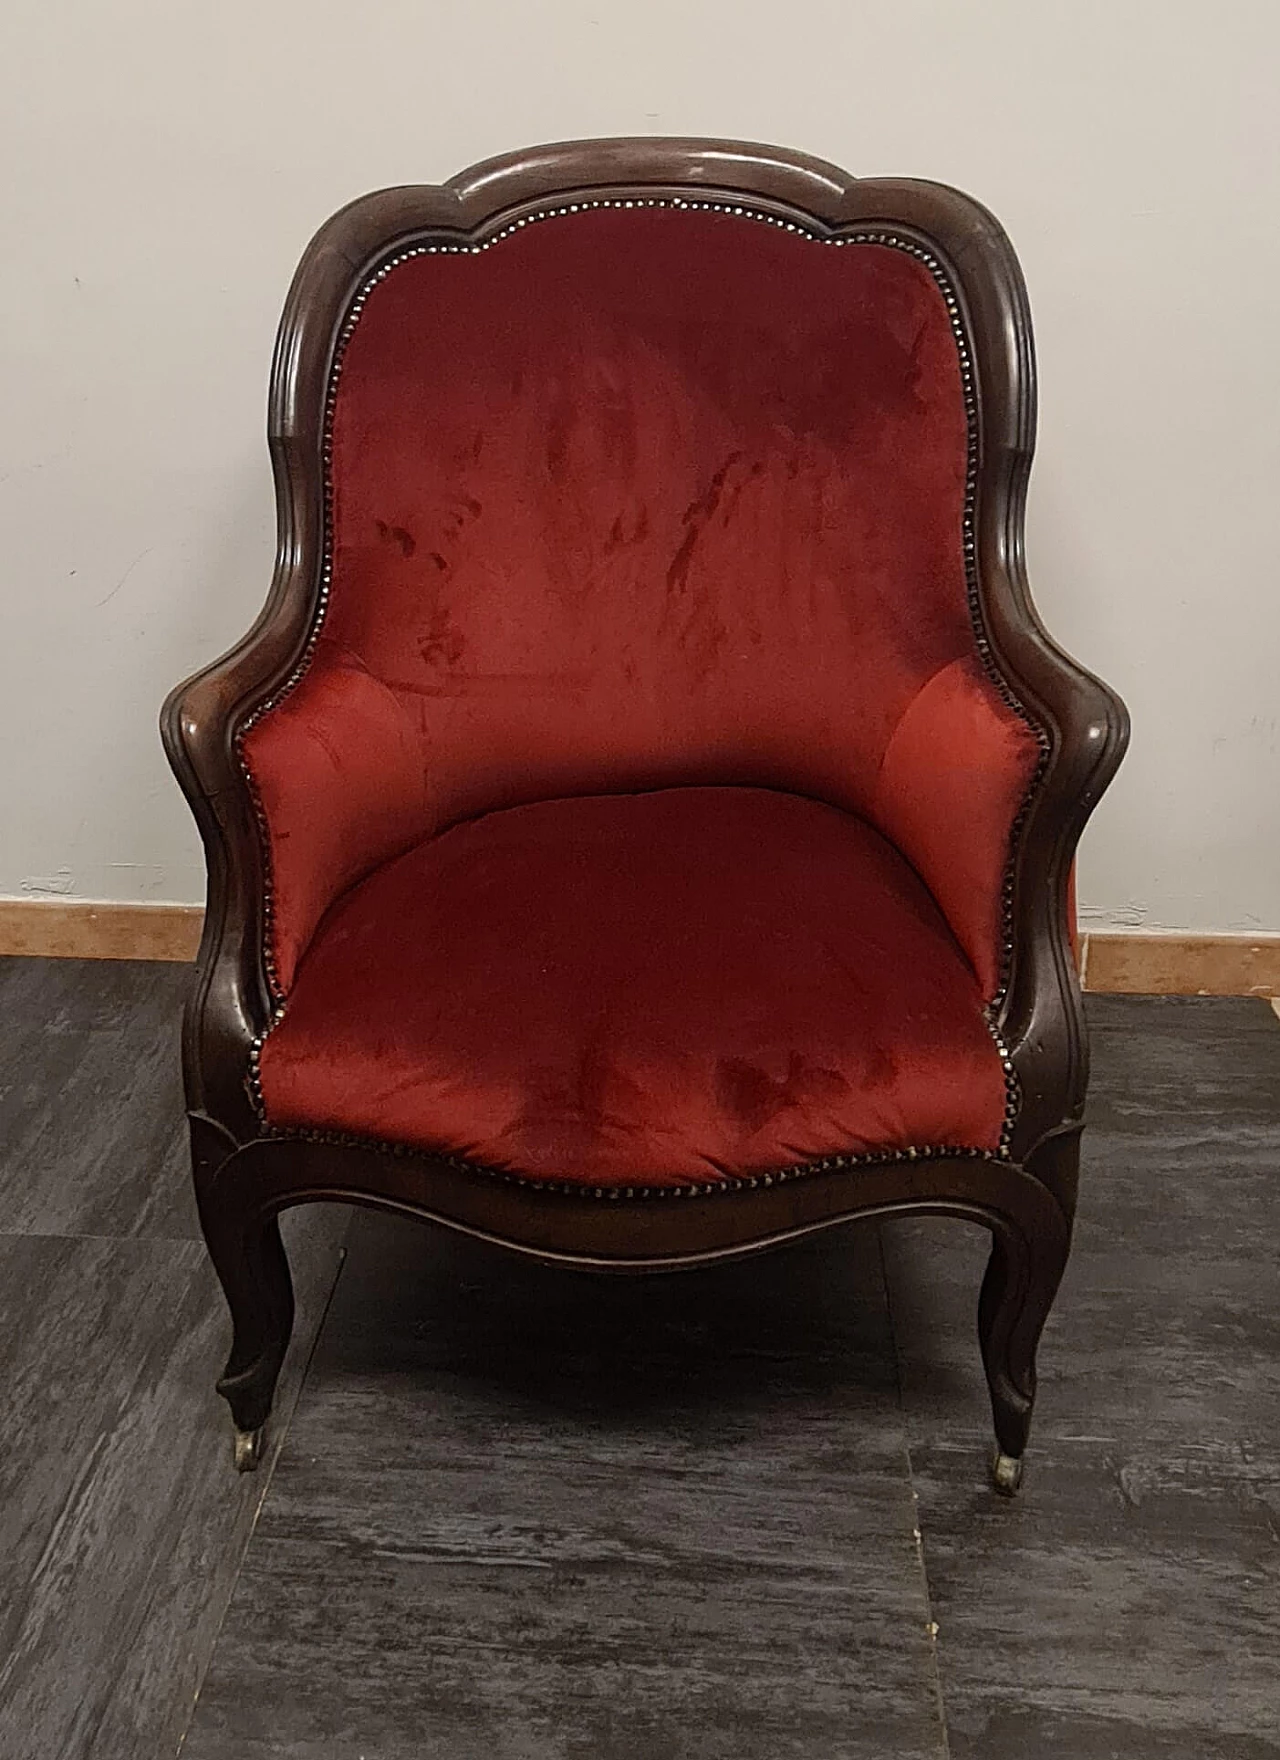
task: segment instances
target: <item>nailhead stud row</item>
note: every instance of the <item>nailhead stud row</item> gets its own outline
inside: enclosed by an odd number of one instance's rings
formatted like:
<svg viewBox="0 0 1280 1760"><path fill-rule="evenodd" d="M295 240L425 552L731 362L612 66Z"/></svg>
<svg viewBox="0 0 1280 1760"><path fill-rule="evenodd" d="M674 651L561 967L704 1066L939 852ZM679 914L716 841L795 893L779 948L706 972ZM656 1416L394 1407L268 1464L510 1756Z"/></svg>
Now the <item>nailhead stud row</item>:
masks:
<svg viewBox="0 0 1280 1760"><path fill-rule="evenodd" d="M268 1127L263 1133L269 1140L305 1142L323 1146L374 1151L396 1158L438 1160L464 1174L540 1192L609 1201L695 1198L769 1188L829 1172L856 1170L873 1166L960 1159L1007 1165L1008 1154L962 1146L937 1146L831 1156L753 1175L729 1176L719 1180L670 1185L594 1185L566 1180L546 1180L493 1167L450 1154L438 1154L399 1143L347 1133L304 1128Z"/></svg>
<svg viewBox="0 0 1280 1760"><path fill-rule="evenodd" d="M677 212L722 214L764 224L824 246L874 245L901 250L927 267L942 295L957 348L968 433L963 548L971 626L984 671L1008 708L1036 733L1041 755L1026 795L1012 826L1001 897L1002 943L998 992L983 1016L999 1053L1005 1080L1006 1104L998 1154L1006 1157L1021 1103L1016 1070L996 1021L1009 979L1013 946L1014 854L1050 754L1050 739L1015 694L996 663L982 616L974 522L978 460L977 399L969 345L959 302L940 261L922 245L891 230L859 229L841 234L819 233L798 222L742 204L667 197L595 198L542 208L508 223L487 238L471 243L423 243L394 254L366 278L355 296L339 332L327 389L323 424L324 538L320 586L311 626L301 657L287 679L247 717L236 735L235 749L258 822L264 868L264 964L275 1007L267 1032L282 1018L285 999L274 956L270 829L243 742L250 730L296 688L309 668L326 617L332 586L332 428L345 351L372 293L398 266L423 255L480 255L532 225L596 210L668 209ZM267 1126L260 1081L260 1056L266 1033L255 1040L250 1055L249 1087L258 1115ZM792 1178L827 1167L827 1162L785 1171L771 1178ZM927 1149L900 1152L903 1159L939 1152ZM643 1188L643 1193L698 1190L698 1188ZM541 1189L561 1189L554 1183L527 1181ZM835 1158L834 1165L856 1164L857 1158ZM706 1190L738 1189L719 1182ZM947 1154L987 1152L947 1150Z"/></svg>

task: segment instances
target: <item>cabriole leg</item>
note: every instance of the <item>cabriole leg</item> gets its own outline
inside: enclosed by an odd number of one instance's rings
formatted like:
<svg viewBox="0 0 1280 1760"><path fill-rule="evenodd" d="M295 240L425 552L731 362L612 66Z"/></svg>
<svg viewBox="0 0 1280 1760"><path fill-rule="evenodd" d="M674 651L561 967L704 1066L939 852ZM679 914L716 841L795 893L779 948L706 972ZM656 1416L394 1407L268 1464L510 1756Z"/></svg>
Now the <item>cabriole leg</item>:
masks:
<svg viewBox="0 0 1280 1760"><path fill-rule="evenodd" d="M228 1303L233 1325L233 1346L216 1389L229 1403L235 1428L234 1463L239 1471L253 1470L261 1459L264 1429L292 1329L294 1308L291 1276L276 1217L256 1215L245 1203L235 1181L226 1178L228 1157L220 1137L201 1121L191 1120L197 1202L207 1246Z"/></svg>
<svg viewBox="0 0 1280 1760"><path fill-rule="evenodd" d="M1055 1203L1051 1214L1055 1222L1027 1240L1013 1225L993 1230L993 1246L979 1301L979 1336L992 1406L997 1445L991 1473L997 1489L1010 1496L1018 1491L1036 1392L1036 1351L1064 1271L1070 1244L1070 1222ZM1063 1148L1078 1157L1078 1137L1054 1145L1055 1160L1061 1160Z"/></svg>

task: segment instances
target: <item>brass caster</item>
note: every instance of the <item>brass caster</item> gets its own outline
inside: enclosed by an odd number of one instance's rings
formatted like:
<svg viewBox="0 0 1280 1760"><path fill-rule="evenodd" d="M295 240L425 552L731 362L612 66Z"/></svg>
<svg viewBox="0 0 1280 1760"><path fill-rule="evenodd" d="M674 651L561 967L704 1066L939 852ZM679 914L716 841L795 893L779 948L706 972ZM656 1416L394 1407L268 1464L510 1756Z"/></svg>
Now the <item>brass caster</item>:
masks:
<svg viewBox="0 0 1280 1760"><path fill-rule="evenodd" d="M265 1427L260 1425L257 1429L245 1431L237 1428L234 1432L234 1462L236 1470L242 1473L256 1470L262 1457Z"/></svg>
<svg viewBox="0 0 1280 1760"><path fill-rule="evenodd" d="M992 1465L992 1478L995 1488L1005 1496L1013 1496L1018 1490L1021 1484L1023 1468L1022 1458L1011 1456L1002 1452L997 1448L993 1456Z"/></svg>

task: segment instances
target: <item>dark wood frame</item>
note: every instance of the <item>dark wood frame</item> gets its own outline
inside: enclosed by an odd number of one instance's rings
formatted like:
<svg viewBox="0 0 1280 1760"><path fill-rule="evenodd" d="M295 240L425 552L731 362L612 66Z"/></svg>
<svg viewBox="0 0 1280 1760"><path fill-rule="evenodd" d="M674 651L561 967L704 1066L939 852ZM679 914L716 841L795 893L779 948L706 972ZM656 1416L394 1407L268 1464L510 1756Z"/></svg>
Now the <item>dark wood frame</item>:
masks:
<svg viewBox="0 0 1280 1760"><path fill-rule="evenodd" d="M1068 879L1078 834L1121 759L1129 731L1123 703L1051 642L1031 603L1023 559L1024 501L1034 439L1035 379L1029 314L1021 274L1006 235L984 208L944 185L904 180L855 180L832 165L776 149L732 142L643 138L553 145L483 163L442 186L393 188L352 202L321 229L300 263L282 318L273 366L269 429L280 538L274 579L263 613L237 648L171 693L161 716L166 751L198 821L208 861L208 911L182 1037L195 1178L202 1225L234 1318L234 1346L219 1388L232 1407L240 1466L253 1466L292 1324L292 1293L277 1218L288 1205L335 1198L415 1215L550 1262L608 1271L667 1271L758 1251L858 1216L934 1211L971 1219L992 1231L993 1249L979 1304L979 1335L996 1420L998 1485L1016 1487L1034 1399L1036 1345L1068 1257L1089 1053L1067 919ZM268 873L251 795L236 754L236 735L303 664L322 599L326 516L323 454L326 399L343 324L359 291L383 262L425 241L475 242L522 218L577 199L657 197L741 203L814 232L882 227L930 252L954 290L972 364L978 433L973 576L990 665L1041 731L1046 759L1015 834L1009 865L1007 974L995 1021L1021 1091L1007 1156L920 1154L682 1195L634 1197L540 1188L421 1154L267 1130L255 1104L251 1060L276 1008L265 948Z"/></svg>

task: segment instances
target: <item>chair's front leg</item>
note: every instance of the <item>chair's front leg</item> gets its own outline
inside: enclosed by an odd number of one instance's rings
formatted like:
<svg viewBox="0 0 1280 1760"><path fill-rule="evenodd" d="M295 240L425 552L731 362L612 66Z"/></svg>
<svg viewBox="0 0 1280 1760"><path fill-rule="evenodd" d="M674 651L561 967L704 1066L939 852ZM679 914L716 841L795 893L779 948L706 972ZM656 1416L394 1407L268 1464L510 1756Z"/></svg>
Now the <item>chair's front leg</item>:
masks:
<svg viewBox="0 0 1280 1760"><path fill-rule="evenodd" d="M199 1117L190 1119L197 1203L207 1246L230 1309L233 1325L233 1347L216 1389L229 1403L235 1428L234 1459L238 1471L254 1470L262 1454L264 1429L292 1330L294 1311L292 1280L276 1217L255 1212L239 1182L227 1176L230 1160L222 1134Z"/></svg>
<svg viewBox="0 0 1280 1760"><path fill-rule="evenodd" d="M997 1489L1011 1496L1019 1489L1036 1392L1036 1355L1038 1344L1067 1263L1072 1224L1056 1203L1045 1211L1051 1222L1029 1238L1011 1224L993 1230L993 1246L979 1300L979 1337L992 1405L997 1444L991 1472ZM1052 1151L1055 1175L1063 1156L1079 1158L1079 1135L1054 1140ZM1034 1156L1027 1171L1035 1173ZM1074 1195L1074 1179L1067 1184Z"/></svg>

